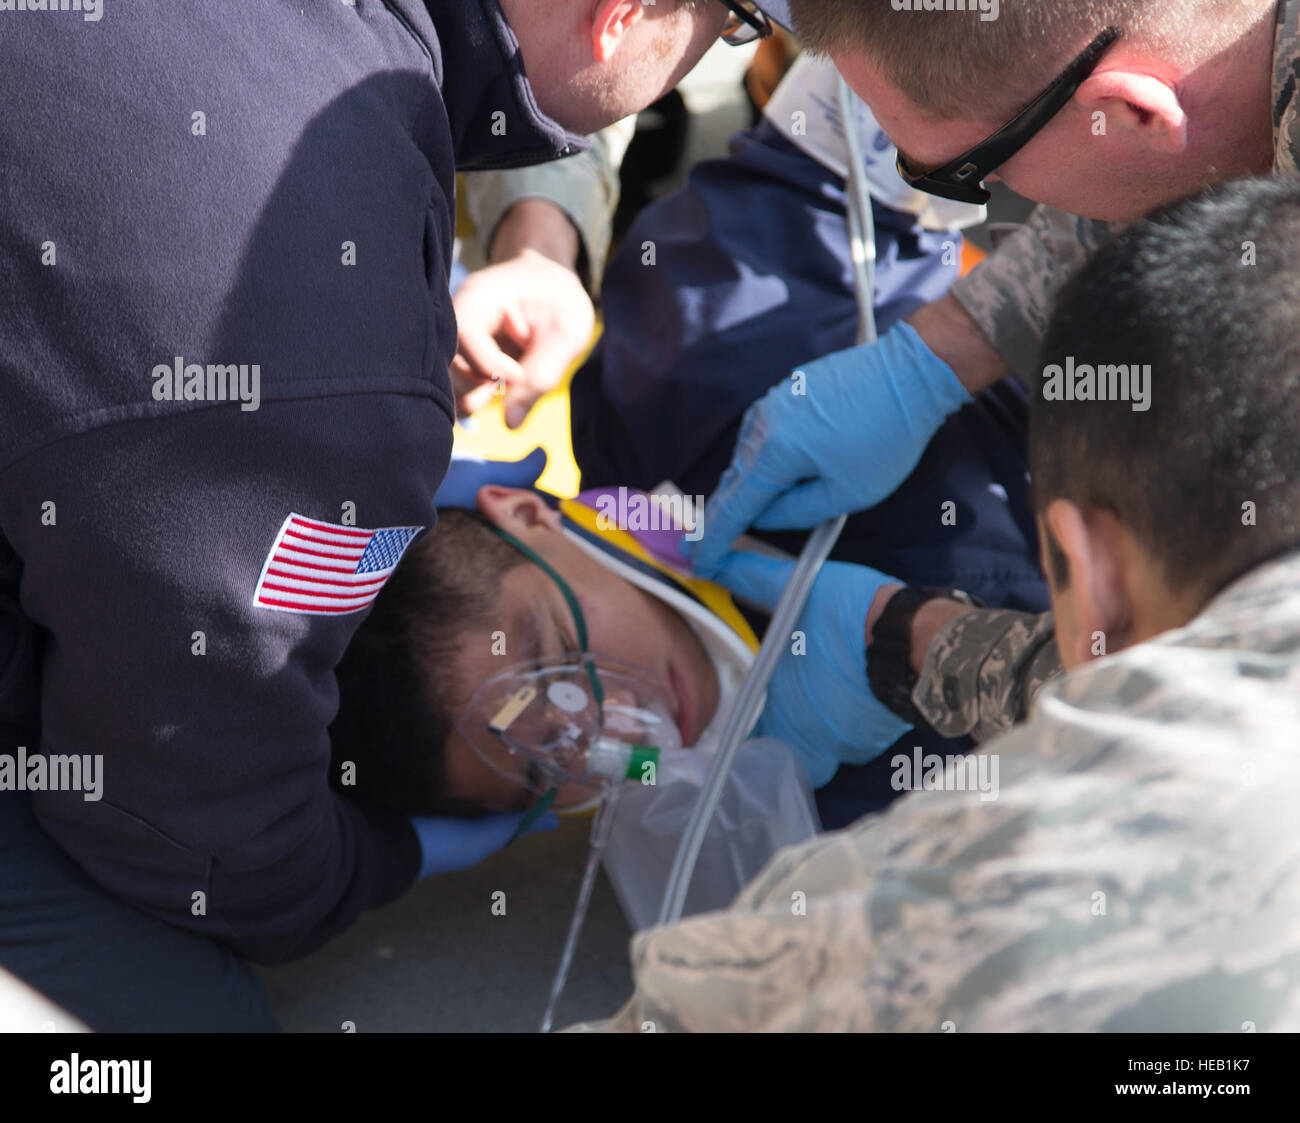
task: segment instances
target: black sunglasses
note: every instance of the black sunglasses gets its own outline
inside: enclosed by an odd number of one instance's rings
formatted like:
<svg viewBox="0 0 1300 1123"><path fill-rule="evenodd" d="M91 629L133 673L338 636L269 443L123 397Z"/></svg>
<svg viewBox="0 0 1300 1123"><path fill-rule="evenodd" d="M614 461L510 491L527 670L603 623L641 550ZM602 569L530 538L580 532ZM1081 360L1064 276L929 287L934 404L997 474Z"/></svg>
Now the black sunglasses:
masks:
<svg viewBox="0 0 1300 1123"><path fill-rule="evenodd" d="M721 39L730 46L740 46L771 37L776 29L767 16L753 5L742 0L720 0L733 13L723 28Z"/></svg>
<svg viewBox="0 0 1300 1123"><path fill-rule="evenodd" d="M1057 80L1012 121L988 139L942 167L930 172L914 173L908 167L902 153L898 158L898 170L903 179L914 188L936 196L961 202L985 206L992 197L983 186L984 180L1018 153L1067 105L1080 87L1094 71L1108 50L1123 34L1119 28L1108 28L1097 37Z"/></svg>

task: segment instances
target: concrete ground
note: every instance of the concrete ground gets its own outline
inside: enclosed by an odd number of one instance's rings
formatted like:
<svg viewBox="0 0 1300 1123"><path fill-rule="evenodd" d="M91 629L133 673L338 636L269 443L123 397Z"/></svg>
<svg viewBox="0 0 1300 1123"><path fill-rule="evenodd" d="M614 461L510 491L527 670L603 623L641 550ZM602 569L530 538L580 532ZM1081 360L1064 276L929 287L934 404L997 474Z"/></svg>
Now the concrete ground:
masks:
<svg viewBox="0 0 1300 1123"><path fill-rule="evenodd" d="M339 1032L351 1021L357 1032L537 1032L564 943L586 855L590 818L563 820L555 833L531 835L472 870L423 881L394 904L366 914L351 929L321 951L298 962L257 972L284 1030L298 1032ZM602 871L555 1026L611 1016L632 992L627 953L629 929ZM504 915L493 915L494 893L504 893Z"/></svg>
<svg viewBox="0 0 1300 1123"><path fill-rule="evenodd" d="M540 1024L569 923L586 854L590 819L564 820L556 833L531 836L472 870L423 882L392 905L365 915L353 928L322 950L294 964L258 970L273 1008L286 1031L341 1032L350 1021L358 1032L535 1032ZM632 992L628 955L629 930L603 872L599 880L566 991L555 1022L557 1027L613 1015ZM688 81L683 91L695 121L688 155L691 161L725 153L728 137L749 123L740 85L751 51L719 48ZM1029 209L1024 201L1000 190L991 211L991 221L1021 221ZM493 914L493 893L505 893L505 916ZM976 230L971 239L987 249L986 236Z"/></svg>

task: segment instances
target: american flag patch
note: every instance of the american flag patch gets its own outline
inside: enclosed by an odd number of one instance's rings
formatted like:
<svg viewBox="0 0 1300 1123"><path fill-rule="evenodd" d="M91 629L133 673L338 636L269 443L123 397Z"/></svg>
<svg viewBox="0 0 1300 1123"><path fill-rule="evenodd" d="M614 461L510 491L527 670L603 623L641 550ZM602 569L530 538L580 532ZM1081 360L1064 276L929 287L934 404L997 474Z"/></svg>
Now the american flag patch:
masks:
<svg viewBox="0 0 1300 1123"><path fill-rule="evenodd" d="M370 605L388 580L412 540L425 528L419 526L370 530L324 523L291 513L282 525L264 565L252 600L255 606L273 610L305 614L340 615L359 611Z"/></svg>

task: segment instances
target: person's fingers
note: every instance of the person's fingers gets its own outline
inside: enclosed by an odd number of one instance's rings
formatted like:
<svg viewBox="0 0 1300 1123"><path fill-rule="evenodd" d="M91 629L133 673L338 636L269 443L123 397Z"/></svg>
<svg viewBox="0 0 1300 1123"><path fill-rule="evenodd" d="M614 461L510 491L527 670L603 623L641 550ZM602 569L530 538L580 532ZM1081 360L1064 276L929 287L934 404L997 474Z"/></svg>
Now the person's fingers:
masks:
<svg viewBox="0 0 1300 1123"><path fill-rule="evenodd" d="M745 552L734 552L725 556L712 579L743 599L773 611L782 596L796 563Z"/></svg>
<svg viewBox="0 0 1300 1123"><path fill-rule="evenodd" d="M535 333L519 359L520 365L527 371L530 387L542 393L548 392L558 386L580 355L586 343L586 337L575 339L562 332L540 330Z"/></svg>
<svg viewBox="0 0 1300 1123"><path fill-rule="evenodd" d="M722 478L716 491L707 503L702 526L703 534L699 540L689 544L687 551L695 573L706 578L713 578L736 539L748 530L757 516L769 506L779 493L768 485L757 480L734 461Z"/></svg>
<svg viewBox="0 0 1300 1123"><path fill-rule="evenodd" d="M518 362L505 353L492 332L483 330L472 324L462 324L460 328L457 355L470 376L484 382L501 381L511 385L526 380L526 374Z"/></svg>
<svg viewBox="0 0 1300 1123"><path fill-rule="evenodd" d="M509 388L505 404L505 416L507 427L514 429L521 425L537 401L544 395L559 386L581 350L557 332L544 332L538 331L518 361L525 373L525 381Z"/></svg>
<svg viewBox="0 0 1300 1123"><path fill-rule="evenodd" d="M511 841L528 812L515 812L511 811L490 815L468 820L470 836L474 838L477 845L466 849L478 852L478 860L485 858L501 850ZM527 833L537 829L547 816L542 816ZM542 830L551 829L543 826Z"/></svg>
<svg viewBox="0 0 1300 1123"><path fill-rule="evenodd" d="M469 412L466 402L467 397L480 383L472 374L466 362L458 355L453 357L449 365L449 376L453 398L457 405L458 415L463 415Z"/></svg>
<svg viewBox="0 0 1300 1123"><path fill-rule="evenodd" d="M785 392L776 388L748 410L742 423L733 460L706 507L702 538L686 551L698 576L711 577L737 538L756 526L767 528L771 522L770 510L794 487L819 475L816 460L806 448L814 442L805 434L797 439L789 430L796 419L779 394ZM827 483L805 495L796 503L784 504L779 508L782 526L803 529L823 521L822 507L834 507Z"/></svg>
<svg viewBox="0 0 1300 1123"><path fill-rule="evenodd" d="M471 416L488 407L500 393L497 383L489 383L478 386L460 399L460 410L462 414Z"/></svg>
<svg viewBox="0 0 1300 1123"><path fill-rule="evenodd" d="M509 303L502 311L501 320L496 334L498 338L503 335L520 349L524 348L534 336L535 328L521 308Z"/></svg>
<svg viewBox="0 0 1300 1123"><path fill-rule="evenodd" d="M457 401L458 413L463 416L471 416L490 405L493 400L508 393L512 385L525 384L528 376L517 362L498 348L495 343L471 335L462 337L460 346L474 357L467 362L460 354L452 364L453 388ZM469 369L468 377L464 372Z"/></svg>
<svg viewBox="0 0 1300 1123"><path fill-rule="evenodd" d="M544 448L538 447L522 459L514 462L496 463L493 470L494 481L503 486L519 488L528 488L534 486L546 469L548 462L548 456Z"/></svg>
<svg viewBox="0 0 1300 1123"><path fill-rule="evenodd" d="M773 474L764 452L772 426L761 399L748 409L743 418L732 460L707 503L699 540L690 544L686 551L698 576L711 578L737 538L747 531L756 517L784 490L784 486L775 486L766 479Z"/></svg>
<svg viewBox="0 0 1300 1123"><path fill-rule="evenodd" d="M482 483L486 461L479 457L453 455L443 482L435 496L435 502L440 509L446 507L473 508ZM514 462L495 462L491 473L493 481L502 486L516 488L532 488L547 468L548 458L545 450L539 446L521 460Z"/></svg>
<svg viewBox="0 0 1300 1123"><path fill-rule="evenodd" d="M839 509L843 502L834 495L830 482L820 477L798 485L774 499L755 519L752 525L756 529L767 531L811 529L828 520L850 512Z"/></svg>
<svg viewBox="0 0 1300 1123"><path fill-rule="evenodd" d="M546 833L558 830L559 822L558 816L554 813L548 813L543 815L527 830L523 832L525 836L534 833Z"/></svg>
<svg viewBox="0 0 1300 1123"><path fill-rule="evenodd" d="M508 393L504 407L504 418L507 428L513 430L520 428L527 419L534 406L543 395L537 392L516 390Z"/></svg>

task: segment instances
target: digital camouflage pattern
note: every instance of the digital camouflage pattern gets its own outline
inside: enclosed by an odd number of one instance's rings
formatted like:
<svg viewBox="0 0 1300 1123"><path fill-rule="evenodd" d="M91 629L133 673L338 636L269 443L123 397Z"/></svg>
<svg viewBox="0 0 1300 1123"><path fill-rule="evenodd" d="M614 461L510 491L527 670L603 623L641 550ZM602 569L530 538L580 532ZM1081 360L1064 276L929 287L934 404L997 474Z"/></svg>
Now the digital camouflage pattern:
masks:
<svg viewBox="0 0 1300 1123"><path fill-rule="evenodd" d="M953 619L937 634L928 651L911 698L924 718L937 732L952 739L969 735L982 744L1027 718L1029 707L1041 687L1061 673L1062 666L1055 638L1054 617L1003 610L977 609Z"/></svg>
<svg viewBox="0 0 1300 1123"><path fill-rule="evenodd" d="M1033 370L1055 299L1063 287L1111 232L1111 226L1041 206L1034 211L1027 224L1003 240L986 260L952 287L953 294L1014 371L1024 376ZM1300 166L1300 102L1297 85L1300 80L1300 0L1280 0L1278 11L1273 82L1276 173L1295 174Z"/></svg>
<svg viewBox="0 0 1300 1123"><path fill-rule="evenodd" d="M1033 371L1057 295L1109 235L1112 228L1107 223L1080 218L1042 205L1034 210L1027 223L1001 239L993 253L966 276L955 282L951 291L1013 371L1025 376Z"/></svg>
<svg viewBox="0 0 1300 1123"><path fill-rule="evenodd" d="M1297 96L1297 84L1300 79L1300 0L1280 0L1273 78L1275 146L1275 173L1293 175L1300 171L1300 100Z"/></svg>
<svg viewBox="0 0 1300 1123"><path fill-rule="evenodd" d="M1024 720L1037 689L1061 671L1052 631L1052 617L981 609L953 621L932 643L912 699L935 730L949 737L969 735L982 742ZM1108 234L1108 226L1039 206L1027 225L1002 240L992 255L952 290L1014 369L1023 372L1034 367L1056 295ZM1300 168L1300 0L1282 0L1278 7L1273 83L1276 174L1295 174Z"/></svg>
<svg viewBox="0 0 1300 1123"><path fill-rule="evenodd" d="M1000 762L1000 796L985 803L975 791L919 790L850 829L780 853L731 908L643 934L633 941L636 995L610 1022L579 1028L621 1031L1298 1031L1300 1026L1300 839L1293 825L1300 794L1300 553L1256 570L1221 595L1189 626L1088 665L1042 688L1032 720L985 746Z"/></svg>

